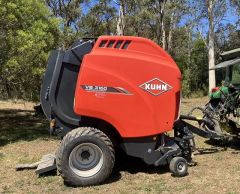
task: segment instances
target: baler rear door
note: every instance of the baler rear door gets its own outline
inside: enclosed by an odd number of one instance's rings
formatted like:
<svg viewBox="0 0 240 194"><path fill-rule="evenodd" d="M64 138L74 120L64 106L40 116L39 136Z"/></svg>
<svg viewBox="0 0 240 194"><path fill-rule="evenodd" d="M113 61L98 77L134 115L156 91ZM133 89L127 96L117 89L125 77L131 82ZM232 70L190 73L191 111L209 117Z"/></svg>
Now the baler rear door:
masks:
<svg viewBox="0 0 240 194"><path fill-rule="evenodd" d="M73 44L71 48L65 51L59 50L52 51L49 58L47 67L42 86L41 95L41 102L43 110L46 116L49 120L54 118L56 121L57 127L61 128L61 130L67 130L76 126L79 126L79 122L81 121L81 117L78 115L76 115L73 109L75 90L78 74L80 69L82 60L85 54L89 53L92 49L93 45L93 41L90 40L86 41L79 41Z"/></svg>
<svg viewBox="0 0 240 194"><path fill-rule="evenodd" d="M53 50L50 54L44 77L42 84L41 92L40 95L41 105L43 109L45 116L49 119L50 119L51 111L51 103L49 100L50 86L53 78L53 74L56 66L57 61L63 54L64 53L58 50Z"/></svg>

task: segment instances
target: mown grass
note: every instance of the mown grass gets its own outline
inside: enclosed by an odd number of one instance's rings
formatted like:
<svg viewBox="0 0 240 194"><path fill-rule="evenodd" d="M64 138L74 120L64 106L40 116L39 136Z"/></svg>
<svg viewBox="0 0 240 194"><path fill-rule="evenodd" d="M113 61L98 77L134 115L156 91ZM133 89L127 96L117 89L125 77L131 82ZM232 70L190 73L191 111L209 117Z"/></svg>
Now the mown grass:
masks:
<svg viewBox="0 0 240 194"><path fill-rule="evenodd" d="M27 111L16 109L1 109L0 114L0 119L1 123L0 128L0 146L3 146L7 144L16 142L21 140L22 141L31 141L37 139L49 138L49 133L47 130L48 126L48 122L44 119L40 117L34 116L34 111Z"/></svg>
<svg viewBox="0 0 240 194"><path fill-rule="evenodd" d="M240 159L239 147L225 148L210 144L207 140L196 136L196 141L199 151L193 156L198 166L190 167L188 176L181 178L172 177L167 166L159 167L148 166L140 160L135 158L122 156L118 159L111 177L102 185L91 187L81 187L77 188L66 186L61 177L54 174L38 177L33 170L19 171L15 171L14 167L18 163L29 163L38 161L43 154L54 152L57 148L59 144L59 140L49 136L48 129L48 123L45 119L35 116L33 110L17 104L13 104L9 103L2 106L0 102L0 193L82 193L95 193L127 193L184 193L226 193L231 194L240 193L239 183L240 179L239 173L240 169L239 163ZM203 105L207 98L201 99L184 99L182 105L182 110L185 114L193 105Z"/></svg>

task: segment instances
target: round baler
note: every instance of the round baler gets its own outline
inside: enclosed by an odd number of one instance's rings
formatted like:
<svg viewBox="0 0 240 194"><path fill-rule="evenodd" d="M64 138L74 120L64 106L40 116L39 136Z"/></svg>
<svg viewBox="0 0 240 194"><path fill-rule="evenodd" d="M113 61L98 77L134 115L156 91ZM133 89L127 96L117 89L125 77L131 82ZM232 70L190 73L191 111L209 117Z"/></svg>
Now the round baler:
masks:
<svg viewBox="0 0 240 194"><path fill-rule="evenodd" d="M147 164L157 166L169 164L171 172L176 176L186 176L188 164L190 162L193 145L193 136L184 123L178 120L180 111L181 75L179 68L170 56L154 42L144 38L125 36L100 36L97 40L85 39L75 42L67 51L59 50L53 51L50 56L41 91L41 102L44 113L49 120L51 133L56 134L63 139L56 155L58 170L67 184L80 186L101 184L111 174L115 161L115 155L120 148L128 155L140 158ZM174 128L174 137L166 134Z"/></svg>

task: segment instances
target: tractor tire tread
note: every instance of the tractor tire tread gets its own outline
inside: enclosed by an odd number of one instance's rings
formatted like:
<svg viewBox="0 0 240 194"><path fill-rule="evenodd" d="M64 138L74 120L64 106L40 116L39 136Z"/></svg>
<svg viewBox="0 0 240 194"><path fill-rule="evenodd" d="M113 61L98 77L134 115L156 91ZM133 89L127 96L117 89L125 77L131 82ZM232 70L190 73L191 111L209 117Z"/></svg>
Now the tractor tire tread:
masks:
<svg viewBox="0 0 240 194"><path fill-rule="evenodd" d="M114 166L115 160L115 151L112 143L108 136L101 131L95 128L89 127L80 127L75 129L74 129L66 134L63 139L56 153L56 163L59 174L62 176L65 182L66 183L70 185L75 185L63 171L62 169L61 160L63 156L64 149L68 144L70 142L82 136L95 136L95 137L100 139L101 140L106 144L110 151L111 155L111 165L109 166ZM111 168L111 171L108 173L111 174L112 170Z"/></svg>

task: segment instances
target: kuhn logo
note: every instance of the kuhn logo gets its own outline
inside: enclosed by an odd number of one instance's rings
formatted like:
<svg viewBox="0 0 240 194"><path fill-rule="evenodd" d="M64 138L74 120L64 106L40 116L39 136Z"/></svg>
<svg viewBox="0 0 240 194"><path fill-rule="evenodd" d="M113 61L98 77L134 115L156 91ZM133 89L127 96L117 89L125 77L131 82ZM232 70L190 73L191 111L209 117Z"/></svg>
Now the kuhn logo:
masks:
<svg viewBox="0 0 240 194"><path fill-rule="evenodd" d="M173 89L171 88L173 87L168 84L157 78L155 78L151 80L139 86L139 87L156 96L168 91L168 90Z"/></svg>

